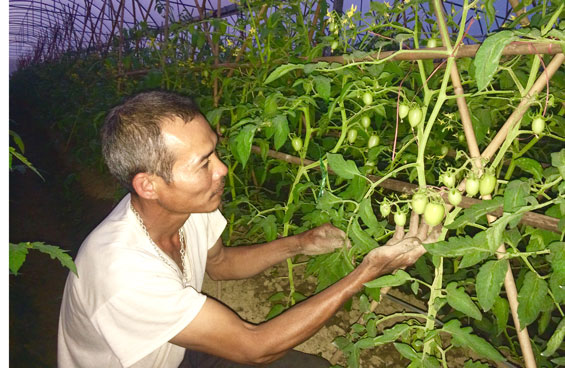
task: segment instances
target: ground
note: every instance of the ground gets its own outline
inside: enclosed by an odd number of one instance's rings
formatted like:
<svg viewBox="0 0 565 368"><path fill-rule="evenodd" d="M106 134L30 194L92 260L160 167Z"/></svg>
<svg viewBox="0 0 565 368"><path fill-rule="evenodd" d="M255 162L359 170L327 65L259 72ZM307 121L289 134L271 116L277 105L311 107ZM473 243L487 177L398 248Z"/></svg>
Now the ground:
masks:
<svg viewBox="0 0 565 368"><path fill-rule="evenodd" d="M45 182L30 171L13 170L10 174L10 242L41 241L69 250L74 257L82 240L104 217L116 203L113 182L107 178L68 161L66 152L57 145L57 140L47 127L38 127L31 132L21 122L10 127L20 133L27 147L26 155L45 177ZM59 307L67 271L56 261L43 254L31 251L18 276L10 275L10 367L56 367L56 342ZM280 264L248 280L216 282L209 279L205 279L204 292L222 301L245 319L254 323L262 322L271 308L269 297L279 291L287 292L286 265ZM320 355L329 360L344 365L346 360L336 353L337 349L331 342L338 336L343 335L360 316L356 301L350 311L342 310L333 318L313 337L299 346L298 350ZM409 362L401 358L391 344L363 353L361 367L404 367ZM304 267L297 267L295 275L297 289L307 295L312 293L315 287L315 279L304 277ZM387 314L403 310L404 306L384 298L376 311ZM394 290L394 294L421 308L425 307L422 302L409 295Z"/></svg>

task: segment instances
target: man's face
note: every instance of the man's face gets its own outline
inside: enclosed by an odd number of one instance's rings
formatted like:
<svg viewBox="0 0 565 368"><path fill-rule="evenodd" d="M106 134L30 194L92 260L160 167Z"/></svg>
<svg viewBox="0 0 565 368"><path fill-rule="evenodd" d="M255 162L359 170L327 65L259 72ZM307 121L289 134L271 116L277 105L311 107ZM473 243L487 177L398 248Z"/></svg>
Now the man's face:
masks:
<svg viewBox="0 0 565 368"><path fill-rule="evenodd" d="M172 171L172 181L169 185L161 179L156 187L159 203L169 211L183 214L212 212L219 207L224 187L224 178L227 173L227 168L216 154L215 149L218 139L203 116L198 115L190 123L185 123L179 118L165 122L162 127L162 134L166 145L176 158Z"/></svg>

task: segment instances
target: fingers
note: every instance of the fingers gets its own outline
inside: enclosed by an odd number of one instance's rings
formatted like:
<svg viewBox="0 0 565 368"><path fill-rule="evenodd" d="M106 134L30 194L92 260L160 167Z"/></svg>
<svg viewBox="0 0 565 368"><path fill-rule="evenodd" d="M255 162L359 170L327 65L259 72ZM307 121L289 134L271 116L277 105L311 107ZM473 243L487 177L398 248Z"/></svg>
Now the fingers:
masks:
<svg viewBox="0 0 565 368"><path fill-rule="evenodd" d="M415 237L418 231L419 222L419 216L416 212L412 211L411 214L409 228L408 234L407 232L406 236L409 237Z"/></svg>
<svg viewBox="0 0 565 368"><path fill-rule="evenodd" d="M427 238L429 229L429 225L424 221L422 221L422 223L416 235L416 236L420 241L424 241Z"/></svg>
<svg viewBox="0 0 565 368"><path fill-rule="evenodd" d="M437 241L441 233L443 226L444 225L440 224L432 228L432 230L425 240L422 241L427 244L429 243L433 243Z"/></svg>

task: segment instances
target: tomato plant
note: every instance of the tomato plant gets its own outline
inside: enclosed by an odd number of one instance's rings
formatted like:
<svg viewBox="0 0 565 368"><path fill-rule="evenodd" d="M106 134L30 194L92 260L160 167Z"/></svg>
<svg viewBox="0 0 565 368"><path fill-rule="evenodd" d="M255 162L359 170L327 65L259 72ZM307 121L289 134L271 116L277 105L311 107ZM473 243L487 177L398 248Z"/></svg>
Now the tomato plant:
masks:
<svg viewBox="0 0 565 368"><path fill-rule="evenodd" d="M21 85L43 88L41 104L81 158L97 157L92 164L101 166L93 126L73 122L90 121L96 128L100 123L99 114L124 96L139 90L161 88L194 95L210 123L226 132L217 149L228 168L224 213L230 222L223 239L227 245L238 245L243 235L258 242L298 233L329 221L347 232L353 247L309 259L306 273L316 276L318 292L352 271L365 254L386 242L396 225L407 221L401 209L410 204L430 225L443 224L441 240L425 246L428 251L413 268L377 279L361 293L362 321L335 342L343 350L349 367L359 367L360 354L388 342L414 366L452 366L453 349L470 349L484 360L520 362L524 329L529 335L538 366L563 365L564 295L563 238L564 223L565 127L565 72L555 61L565 41L559 19L562 9L557 2L540 1L528 9L531 27L521 27L519 19L509 20L503 30L493 29L474 54L469 53L467 29L469 17L487 17L494 28L495 20L488 3L483 11L468 2L444 16L433 12L441 2L434 0L428 13L415 0L390 7L371 1L371 12L334 12L323 2L316 18L314 2L265 2L277 10L261 13L261 4L251 2L240 10L245 17L234 27L215 18L188 25L180 22L162 44L156 44L154 30L143 31L148 48L136 49L134 38L126 40L126 55L110 50L105 58L59 65L56 74L35 71ZM366 306L390 285L427 302L424 313L394 313L386 317ZM452 44L443 43L446 51L434 51L434 61L422 58L418 49L429 34L447 33L447 20ZM275 314L296 303L300 294L293 281L294 259L287 260L289 284ZM512 43L535 49L539 56L503 55L504 47ZM518 293L513 311L504 285L508 268ZM524 111L544 107L545 124L530 122ZM122 73L136 70L117 68L126 56L147 74ZM62 86L58 96L74 95L60 106L50 99L54 86ZM462 201L458 179L466 176L465 197L484 196ZM456 47L472 57L451 58ZM444 184L451 207L440 202ZM456 89L451 77L455 67L461 81ZM414 22L405 27L396 20L406 18ZM401 49L399 57L381 52ZM486 364L468 359L468 367ZM427 192L426 203L414 193ZM396 115L410 124L397 124ZM514 325L513 313L521 327ZM504 244L508 252L497 250Z"/></svg>

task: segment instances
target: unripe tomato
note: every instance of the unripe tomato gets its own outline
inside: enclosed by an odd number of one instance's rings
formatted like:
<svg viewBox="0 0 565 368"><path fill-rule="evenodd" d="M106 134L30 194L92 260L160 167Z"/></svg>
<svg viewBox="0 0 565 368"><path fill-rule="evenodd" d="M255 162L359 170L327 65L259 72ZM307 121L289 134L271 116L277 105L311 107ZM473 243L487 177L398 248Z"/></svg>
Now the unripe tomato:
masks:
<svg viewBox="0 0 565 368"><path fill-rule="evenodd" d="M442 181L446 186L450 188L454 187L456 181L456 177L454 173L450 171L446 171L441 175L441 179Z"/></svg>
<svg viewBox="0 0 565 368"><path fill-rule="evenodd" d="M434 38L430 38L427 42L427 48L433 48L437 47L437 40Z"/></svg>
<svg viewBox="0 0 565 368"><path fill-rule="evenodd" d="M482 197L483 196L488 195L492 193L493 192L496 185L497 181L496 177L491 173L486 171L480 179L479 184L479 191Z"/></svg>
<svg viewBox="0 0 565 368"><path fill-rule="evenodd" d="M204 78L208 78L209 74L209 71L205 69L202 71L202 75Z"/></svg>
<svg viewBox="0 0 565 368"><path fill-rule="evenodd" d="M398 112L400 119L404 119L408 114L410 109L408 105L404 104L400 104L398 108Z"/></svg>
<svg viewBox="0 0 565 368"><path fill-rule="evenodd" d="M479 181L477 178L473 177L468 177L466 181L465 188L466 194L471 197L475 196L479 191Z"/></svg>
<svg viewBox="0 0 565 368"><path fill-rule="evenodd" d="M399 211L400 212L395 212L394 217L394 221L397 226L404 226L406 222L406 213Z"/></svg>
<svg viewBox="0 0 565 368"><path fill-rule="evenodd" d="M420 215L423 214L428 203L428 199L426 195L423 193L417 193L413 195L411 203L412 209L414 212Z"/></svg>
<svg viewBox="0 0 565 368"><path fill-rule="evenodd" d="M220 132L222 135L226 133L226 127L224 126L220 126Z"/></svg>
<svg viewBox="0 0 565 368"><path fill-rule="evenodd" d="M459 143L465 143L466 141L466 137L464 132L459 132L457 136Z"/></svg>
<svg viewBox="0 0 565 368"><path fill-rule="evenodd" d="M349 143L352 144L356 141L358 133L356 129L350 129L348 132L347 138Z"/></svg>
<svg viewBox="0 0 565 368"><path fill-rule="evenodd" d="M441 157L443 157L447 155L449 151L449 147L446 145L442 145L440 149L440 153Z"/></svg>
<svg viewBox="0 0 565 368"><path fill-rule="evenodd" d="M541 117L536 117L532 122L532 132L533 130L534 134L539 135L544 131L545 126L545 122L543 118Z"/></svg>
<svg viewBox="0 0 565 368"><path fill-rule="evenodd" d="M329 27L329 31L332 32L334 32L336 29L336 24L334 23L330 23Z"/></svg>
<svg viewBox="0 0 565 368"><path fill-rule="evenodd" d="M422 120L423 114L422 110L418 107L414 107L409 111L408 118L411 127L417 127L420 123Z"/></svg>
<svg viewBox="0 0 565 368"><path fill-rule="evenodd" d="M390 213L391 209L390 204L386 202L383 202L380 206L380 212L383 217L387 217Z"/></svg>
<svg viewBox="0 0 565 368"><path fill-rule="evenodd" d="M380 143L380 139L378 135L375 134L371 136L368 141L368 148L372 148L376 146Z"/></svg>
<svg viewBox="0 0 565 368"><path fill-rule="evenodd" d="M461 203L462 199L462 195L460 191L455 188L453 188L449 191L448 195L448 199L450 203L454 206L458 206Z"/></svg>
<svg viewBox="0 0 565 368"><path fill-rule="evenodd" d="M363 115L361 119L361 124L365 129L369 128L369 127L371 123L371 119L367 115Z"/></svg>
<svg viewBox="0 0 565 368"><path fill-rule="evenodd" d="M441 223L443 219L445 211L443 204L437 203L432 202L427 204L424 213L424 219L427 224L431 226L435 226Z"/></svg>
<svg viewBox="0 0 565 368"><path fill-rule="evenodd" d="M331 45L331 50L334 50L338 48L339 44L340 43L336 40L332 42Z"/></svg>
<svg viewBox="0 0 565 368"><path fill-rule="evenodd" d="M303 142L301 138L299 137L294 137L291 141L292 145L295 150L296 151L300 151L303 145Z"/></svg>
<svg viewBox="0 0 565 368"><path fill-rule="evenodd" d="M363 101L365 105L366 106L371 105L373 101L373 97L371 93L367 92L365 92L362 97Z"/></svg>

